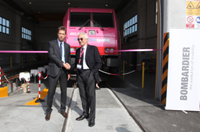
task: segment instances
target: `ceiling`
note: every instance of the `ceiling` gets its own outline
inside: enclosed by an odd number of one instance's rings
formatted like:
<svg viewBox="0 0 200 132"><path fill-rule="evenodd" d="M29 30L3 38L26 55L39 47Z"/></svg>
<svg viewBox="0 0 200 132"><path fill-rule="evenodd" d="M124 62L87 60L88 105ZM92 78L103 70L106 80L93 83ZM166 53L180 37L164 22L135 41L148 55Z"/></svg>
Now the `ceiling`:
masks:
<svg viewBox="0 0 200 132"><path fill-rule="evenodd" d="M125 8L127 4L131 2L133 0L4 0L4 2L5 2L16 9L27 17L28 17L32 16L38 20L57 20L62 19L64 15L69 7L73 7L92 8L111 8L115 9L116 12L118 12L124 8Z"/></svg>

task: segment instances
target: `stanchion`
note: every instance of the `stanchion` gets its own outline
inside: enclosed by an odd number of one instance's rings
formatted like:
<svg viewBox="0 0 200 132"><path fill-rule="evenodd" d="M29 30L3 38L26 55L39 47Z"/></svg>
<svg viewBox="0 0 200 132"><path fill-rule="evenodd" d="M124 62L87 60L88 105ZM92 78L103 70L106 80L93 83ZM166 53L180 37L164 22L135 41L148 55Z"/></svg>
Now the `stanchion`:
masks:
<svg viewBox="0 0 200 132"><path fill-rule="evenodd" d="M144 72L145 66L145 62L143 62L142 65L142 88L144 88Z"/></svg>
<svg viewBox="0 0 200 132"><path fill-rule="evenodd" d="M40 102L44 102L46 100L42 100L41 97L41 91L40 93L41 89L41 71L39 71L39 86L38 95L38 99L34 102L36 103Z"/></svg>
<svg viewBox="0 0 200 132"><path fill-rule="evenodd" d="M10 66L12 69L12 55L10 58Z"/></svg>
<svg viewBox="0 0 200 132"><path fill-rule="evenodd" d="M123 59L123 75L125 72L125 61ZM124 74L123 77L124 79Z"/></svg>
<svg viewBox="0 0 200 132"><path fill-rule="evenodd" d="M21 56L22 64L23 66L23 56Z"/></svg>
<svg viewBox="0 0 200 132"><path fill-rule="evenodd" d="M28 89L27 93L32 93L30 91L29 84L29 80L27 83L28 87Z"/></svg>
<svg viewBox="0 0 200 132"><path fill-rule="evenodd" d="M0 87L1 85L1 65L0 67Z"/></svg>

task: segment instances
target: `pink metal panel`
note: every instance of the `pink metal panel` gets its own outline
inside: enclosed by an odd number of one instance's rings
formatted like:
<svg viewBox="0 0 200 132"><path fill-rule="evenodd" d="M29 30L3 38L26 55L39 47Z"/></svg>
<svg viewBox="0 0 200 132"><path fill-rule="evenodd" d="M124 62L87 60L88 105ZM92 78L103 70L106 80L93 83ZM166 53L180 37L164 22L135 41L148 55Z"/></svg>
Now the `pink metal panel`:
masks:
<svg viewBox="0 0 200 132"><path fill-rule="evenodd" d="M106 53L104 52L105 48L113 48L114 50L118 50L118 36L116 18L115 13L113 9L103 9L85 8L69 8L63 20L63 24L67 29L67 33L65 41L70 44L71 49L72 48L76 48L80 47L78 42L77 39L79 33L84 32L89 36L89 44L97 46L101 55L110 54L118 54L117 52L113 53ZM80 31L79 28L81 27L71 27L69 26L70 16L70 12L82 12L101 13L112 13L113 15L114 23L114 27L108 28L110 27L103 27L104 31L99 27L83 27ZM95 31L95 35L89 35L89 31L91 30L93 30Z"/></svg>

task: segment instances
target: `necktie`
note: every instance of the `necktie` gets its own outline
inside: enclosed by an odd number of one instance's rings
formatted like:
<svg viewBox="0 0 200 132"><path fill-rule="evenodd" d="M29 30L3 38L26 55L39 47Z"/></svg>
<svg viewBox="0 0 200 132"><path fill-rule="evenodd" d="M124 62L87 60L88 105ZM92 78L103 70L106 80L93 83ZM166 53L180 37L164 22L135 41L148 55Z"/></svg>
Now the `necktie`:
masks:
<svg viewBox="0 0 200 132"><path fill-rule="evenodd" d="M62 43L60 43L60 49L61 59L62 61Z"/></svg>
<svg viewBox="0 0 200 132"><path fill-rule="evenodd" d="M82 67L81 68L81 73L83 70L83 60L84 52L84 48L81 49L82 53L81 51L82 54L81 59L81 63Z"/></svg>
<svg viewBox="0 0 200 132"><path fill-rule="evenodd" d="M83 59L84 53L84 49L83 47L81 51L82 51L81 62L82 67L83 65Z"/></svg>

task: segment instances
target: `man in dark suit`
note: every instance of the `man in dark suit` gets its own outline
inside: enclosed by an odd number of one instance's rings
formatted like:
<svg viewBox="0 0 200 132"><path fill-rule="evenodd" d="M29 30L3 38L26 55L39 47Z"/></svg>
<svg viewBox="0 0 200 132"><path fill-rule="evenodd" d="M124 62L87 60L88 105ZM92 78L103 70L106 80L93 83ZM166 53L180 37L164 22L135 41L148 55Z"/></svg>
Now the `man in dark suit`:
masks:
<svg viewBox="0 0 200 132"><path fill-rule="evenodd" d="M75 119L79 121L84 119L86 118L90 118L89 122L89 126L91 127L95 125L95 117L96 101L95 86L95 82L99 82L99 76L98 71L101 67L102 64L99 52L96 46L92 46L88 44L88 37L86 33L80 33L78 37L78 41L81 46L81 48L77 49L76 52L75 64L72 65L71 69L74 69L76 66L77 72L77 82L79 89L81 99L82 103L83 112L81 116Z"/></svg>
<svg viewBox="0 0 200 132"><path fill-rule="evenodd" d="M47 99L47 103L46 116L45 118L47 121L50 120L50 116L52 111L51 106L52 108L52 103L58 81L59 79L61 91L61 113L66 119L68 116L66 112L65 113L66 107L66 99L67 85L67 81L69 78L68 71L71 67L70 66L71 61L70 50L70 45L64 42L64 39L66 35L66 29L64 26L60 26L58 29L58 31L57 36L58 36L57 40L53 40L49 42L49 46L48 53L50 60L49 62L47 74L49 74L49 87Z"/></svg>

